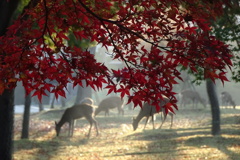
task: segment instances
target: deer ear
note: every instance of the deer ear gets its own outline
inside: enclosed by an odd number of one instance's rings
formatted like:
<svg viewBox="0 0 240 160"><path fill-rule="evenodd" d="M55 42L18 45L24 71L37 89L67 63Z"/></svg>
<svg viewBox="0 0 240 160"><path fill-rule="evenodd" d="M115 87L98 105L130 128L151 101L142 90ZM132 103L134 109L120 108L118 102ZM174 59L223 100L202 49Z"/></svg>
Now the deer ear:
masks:
<svg viewBox="0 0 240 160"><path fill-rule="evenodd" d="M55 120L55 125L57 125L57 122Z"/></svg>

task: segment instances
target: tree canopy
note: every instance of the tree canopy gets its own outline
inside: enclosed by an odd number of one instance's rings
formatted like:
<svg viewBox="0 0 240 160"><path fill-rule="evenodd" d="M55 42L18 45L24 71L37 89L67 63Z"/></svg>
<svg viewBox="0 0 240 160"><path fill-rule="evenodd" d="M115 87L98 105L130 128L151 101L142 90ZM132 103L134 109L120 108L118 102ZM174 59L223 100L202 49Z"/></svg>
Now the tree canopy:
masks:
<svg viewBox="0 0 240 160"><path fill-rule="evenodd" d="M218 16L222 14L222 5L228 5L227 1L191 0L97 0L31 0L25 7L20 15L8 29L5 35L0 38L0 50L1 54L0 63L0 76L2 77L0 81L0 94L6 89L15 87L18 80L22 82L28 94L31 91L41 99L42 95L46 95L46 90L58 96L65 96L64 89L69 82L81 86L83 81L94 89L101 89L103 84L107 85L108 93L115 92L120 93L121 96L128 96L130 101L137 105L141 105L143 100L150 102L158 107L159 101L165 96L170 98L172 105L177 108L175 104L176 100L172 89L177 79L182 79L178 67L181 66L188 68L194 72L198 72L200 67L203 72L205 78L228 80L225 76L226 70L226 66L230 67L232 63L230 59L232 56L228 46L210 34L211 29L210 22ZM109 70L104 64L97 62L93 55L89 51L76 44L70 42L73 36L79 42L88 40L94 44L100 44L104 47L108 48L110 46L114 48L114 58L120 60L125 63L125 68L117 70ZM172 110L170 104L167 108Z"/></svg>
<svg viewBox="0 0 240 160"><path fill-rule="evenodd" d="M232 70L233 75L232 78L234 81L239 82L240 80L240 60L239 52L240 50L240 4L238 0L231 0L228 2L232 5L228 6L225 6L223 10L225 12L219 17L218 17L216 21L213 21L212 26L214 27L213 32L214 35L219 39L229 44L230 44L231 52L232 50L234 54L233 61L234 67Z"/></svg>

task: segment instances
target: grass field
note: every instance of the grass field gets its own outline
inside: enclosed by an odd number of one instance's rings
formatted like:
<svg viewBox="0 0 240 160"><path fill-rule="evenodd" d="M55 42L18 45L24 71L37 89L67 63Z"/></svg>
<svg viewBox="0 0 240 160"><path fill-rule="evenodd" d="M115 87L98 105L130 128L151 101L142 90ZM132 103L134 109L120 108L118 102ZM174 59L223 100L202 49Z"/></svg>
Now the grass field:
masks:
<svg viewBox="0 0 240 160"><path fill-rule="evenodd" d="M173 127L169 130L170 122L170 117L168 117L162 128L158 129L152 130L152 125L148 124L145 130L142 129L145 121L143 120L136 131L133 131L131 123L132 117L137 115L139 109L131 110L125 110L125 117L118 116L115 110L110 111L110 116L106 117L102 114L96 117L100 128L100 135L96 137L96 130L93 128L90 140L86 136L88 132L89 126L88 122L84 119L78 120L75 128L73 137L67 137L67 133L68 125L64 125L62 129L59 137L56 137L54 126L54 120L58 121L64 111L58 109L43 112L31 116L30 129L30 139L20 140L22 119L22 115L16 115L15 119L14 154L14 160L104 160L176 160L201 160L205 159L218 160L240 160L240 108L236 109L221 109L221 136L212 137L211 132L211 116L210 109L199 109L184 109L176 111ZM160 125L161 117L159 114L156 120L156 128Z"/></svg>

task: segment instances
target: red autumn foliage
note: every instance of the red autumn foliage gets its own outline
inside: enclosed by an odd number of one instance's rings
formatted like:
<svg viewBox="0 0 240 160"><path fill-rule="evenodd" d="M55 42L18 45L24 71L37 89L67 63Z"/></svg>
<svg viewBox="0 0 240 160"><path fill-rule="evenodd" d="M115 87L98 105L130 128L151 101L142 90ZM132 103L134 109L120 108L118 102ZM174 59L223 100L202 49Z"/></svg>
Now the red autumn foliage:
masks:
<svg viewBox="0 0 240 160"><path fill-rule="evenodd" d="M2 93L5 88L15 87L17 81L22 81L28 93L32 90L41 100L41 96L46 94L45 90L55 93L56 97L61 96L65 96L64 89L67 83L72 82L76 85L82 85L82 79L94 89L101 89L104 83L109 92L119 92L121 96L128 96L130 101L137 105L142 105L141 101L154 101L154 104L161 100L163 95L169 97L173 106L177 108L175 104L176 100L172 91L173 85L176 84L176 79L181 79L178 66L183 66L189 68L194 72L197 72L196 67L200 67L205 69L205 78L227 80L225 76L225 66L232 66L230 58L231 56L227 46L210 35L210 29L209 22L217 16L221 14L221 8L225 1L161 0L97 0L93 1L85 0L38 0L30 2L16 21L9 27L6 35L0 38L0 50L1 54L0 61L0 92ZM93 55L87 51L76 46L68 46L69 33L73 33L76 39L80 40L85 39L96 42L107 48L110 46L114 47L115 57L125 63L126 67L121 70L110 70L103 64L97 62ZM171 110L170 105L165 106ZM114 77L118 81L113 81Z"/></svg>

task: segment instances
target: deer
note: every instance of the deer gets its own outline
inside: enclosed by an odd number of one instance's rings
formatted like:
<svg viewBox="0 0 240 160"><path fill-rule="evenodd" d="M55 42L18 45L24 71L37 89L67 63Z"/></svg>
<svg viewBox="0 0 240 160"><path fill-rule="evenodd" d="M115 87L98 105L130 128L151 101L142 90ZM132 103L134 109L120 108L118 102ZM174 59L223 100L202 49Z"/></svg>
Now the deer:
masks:
<svg viewBox="0 0 240 160"><path fill-rule="evenodd" d="M181 108L184 104L185 106L188 100L192 101L193 107L196 108L198 103L201 103L204 107L205 109L206 107L206 100L200 96L198 92L197 91L189 90L188 89L186 90L181 91L180 95L181 99L181 103L180 106Z"/></svg>
<svg viewBox="0 0 240 160"><path fill-rule="evenodd" d="M161 101L160 106L161 107L159 111L157 111L155 106L153 106L148 103L144 103L143 107L142 108L136 118L133 118L132 127L133 125L133 130L135 131L138 127L139 122L145 117L146 117L146 121L143 129L145 130L145 128L147 124L148 120L150 116L152 117L152 121L153 129L155 129L154 122L154 114L161 112L163 113L163 120L160 126L159 127L160 130L162 126L165 121L167 116L166 109L165 110L164 105L166 105L169 101L170 100L166 97L163 97L163 101ZM173 118L174 112L173 114L170 110L168 113L171 117L171 124L170 128L172 128Z"/></svg>
<svg viewBox="0 0 240 160"><path fill-rule="evenodd" d="M230 95L231 94L225 91L223 92L221 92L221 98L223 107L224 106L228 106L229 105L233 106L234 110L236 106L236 105L232 98L232 96Z"/></svg>
<svg viewBox="0 0 240 160"><path fill-rule="evenodd" d="M109 110L112 109L116 108L118 109L118 113L120 116L120 114L124 115L124 109L123 111L124 104L123 106L124 102L125 101L120 98L121 97L116 96L114 96L106 98L101 101L96 109L95 114L96 117L101 111L104 111L105 112L105 116L108 115L109 117Z"/></svg>
<svg viewBox="0 0 240 160"><path fill-rule="evenodd" d="M65 123L69 123L68 137L69 136L73 137L74 125L74 121L75 119L79 119L83 117L87 118L86 119L90 124L90 126L88 134L88 138L90 137L92 126L92 124L94 124L96 129L97 135L99 134L98 128L98 124L96 120L94 119L93 115L94 111L94 107L92 105L86 104L81 104L77 105L73 105L72 107L66 109L63 114L59 122L57 123L55 120L55 125L56 135L59 136L61 128Z"/></svg>
<svg viewBox="0 0 240 160"><path fill-rule="evenodd" d="M92 105L94 105L94 100L88 97L85 98L80 101L80 104L84 104L84 103Z"/></svg>

